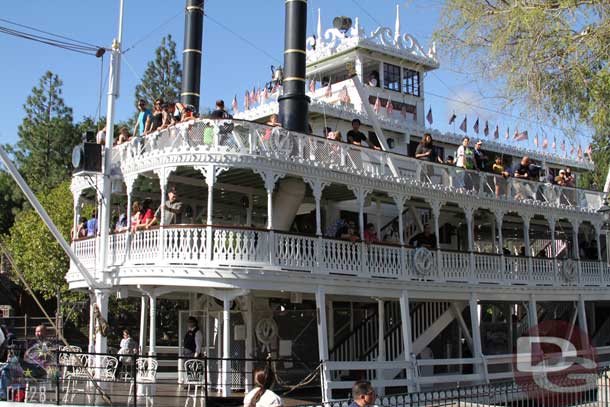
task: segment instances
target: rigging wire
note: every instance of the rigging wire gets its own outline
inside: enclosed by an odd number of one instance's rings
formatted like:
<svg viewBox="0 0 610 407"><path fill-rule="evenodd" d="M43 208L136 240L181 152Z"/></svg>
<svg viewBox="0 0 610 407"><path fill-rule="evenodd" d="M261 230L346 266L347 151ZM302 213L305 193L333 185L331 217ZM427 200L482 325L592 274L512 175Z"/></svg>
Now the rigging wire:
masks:
<svg viewBox="0 0 610 407"><path fill-rule="evenodd" d="M51 38L12 29L4 26L0 26L0 33L2 33L20 38L33 41L75 52L87 55L95 56L97 51L103 47L96 47L80 45L75 43L71 43L66 41L62 41Z"/></svg>
<svg viewBox="0 0 610 407"><path fill-rule="evenodd" d="M6 19L0 18L0 21L23 28L25 28L37 32L44 34L49 35L76 43L77 43L97 49L104 48L97 45L85 42L61 35L42 30L26 25L14 22Z"/></svg>
<svg viewBox="0 0 610 407"><path fill-rule="evenodd" d="M159 30L168 24L180 15L183 14L183 11L178 12L178 13L166 20L139 39L137 40L128 47L122 51L123 55L132 49L133 49L138 45L152 36L155 32Z"/></svg>

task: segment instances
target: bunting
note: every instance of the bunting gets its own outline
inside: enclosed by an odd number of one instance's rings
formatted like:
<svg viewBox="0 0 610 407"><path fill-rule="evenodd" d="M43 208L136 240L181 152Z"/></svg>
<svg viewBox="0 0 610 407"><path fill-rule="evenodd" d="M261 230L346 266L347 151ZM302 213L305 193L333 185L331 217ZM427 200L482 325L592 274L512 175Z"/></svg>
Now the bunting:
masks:
<svg viewBox="0 0 610 407"><path fill-rule="evenodd" d="M263 101L266 101L268 99L269 95L267 85L266 87L265 85L264 90L262 97Z"/></svg>
<svg viewBox="0 0 610 407"><path fill-rule="evenodd" d="M588 158L592 159L592 153L593 153L591 144L589 144L589 146L587 147L586 154L590 157Z"/></svg>
<svg viewBox="0 0 610 407"><path fill-rule="evenodd" d="M578 159L582 160L583 158L583 150L581 145L579 143L577 154Z"/></svg>

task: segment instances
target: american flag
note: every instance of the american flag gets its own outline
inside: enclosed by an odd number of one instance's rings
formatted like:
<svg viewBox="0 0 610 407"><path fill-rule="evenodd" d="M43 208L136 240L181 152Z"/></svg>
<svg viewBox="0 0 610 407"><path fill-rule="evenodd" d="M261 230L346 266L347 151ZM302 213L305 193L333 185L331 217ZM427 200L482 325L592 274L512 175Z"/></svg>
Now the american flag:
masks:
<svg viewBox="0 0 610 407"><path fill-rule="evenodd" d="M264 86L264 89L262 97L263 101L266 101L268 99L269 95L267 86Z"/></svg>
<svg viewBox="0 0 610 407"><path fill-rule="evenodd" d="M565 139L563 139L561 145L561 151L567 152L566 151L566 146Z"/></svg>
<svg viewBox="0 0 610 407"><path fill-rule="evenodd" d="M379 97L377 96L375 103L373 108L375 112L376 113L378 114L381 108L381 103Z"/></svg>
<svg viewBox="0 0 610 407"><path fill-rule="evenodd" d="M459 128L461 130L466 133L467 131L467 118L465 115L465 117Z"/></svg>
<svg viewBox="0 0 610 407"><path fill-rule="evenodd" d="M238 107L237 96L235 95L232 102L232 106L234 113L237 113L238 111Z"/></svg>
<svg viewBox="0 0 610 407"><path fill-rule="evenodd" d="M274 93L278 91L279 91L279 90L281 86L279 81L276 81L273 88L272 93Z"/></svg>
<svg viewBox="0 0 610 407"><path fill-rule="evenodd" d="M543 149L547 149L548 147L548 139L546 135L545 135L542 143L542 147Z"/></svg>
<svg viewBox="0 0 610 407"><path fill-rule="evenodd" d="M537 148L539 145L539 138L537 133L536 132L534 139L534 144Z"/></svg>
<svg viewBox="0 0 610 407"><path fill-rule="evenodd" d="M406 105L403 104L403 105L401 109L401 115L402 115L405 120L407 116L407 110Z"/></svg>
<svg viewBox="0 0 610 407"><path fill-rule="evenodd" d="M499 137L499 129L498 125L497 125L494 132L494 139L498 139Z"/></svg>
<svg viewBox="0 0 610 407"><path fill-rule="evenodd" d="M591 144L589 144L589 146L587 148L586 153L589 157L590 158L592 159L592 153L593 153Z"/></svg>
<svg viewBox="0 0 610 407"><path fill-rule="evenodd" d="M315 90L316 85L315 80L310 80L309 87L309 91L313 93Z"/></svg>
<svg viewBox="0 0 610 407"><path fill-rule="evenodd" d="M327 86L325 93L325 97L331 97L332 95L332 86L330 80Z"/></svg>
<svg viewBox="0 0 610 407"><path fill-rule="evenodd" d="M253 89L251 93L250 94L250 98L251 98L250 102L251 104L255 104L257 101L257 94L256 87L253 87Z"/></svg>
<svg viewBox="0 0 610 407"><path fill-rule="evenodd" d="M347 87L345 86L344 86L341 91L339 97L340 102L347 104L349 104L351 101L348 91Z"/></svg>
<svg viewBox="0 0 610 407"><path fill-rule="evenodd" d="M575 151L576 151L575 148L574 144L572 143L570 143L571 146L570 151L570 155L574 155Z"/></svg>
<svg viewBox="0 0 610 407"><path fill-rule="evenodd" d="M484 133L484 134L487 138L489 135L489 125L487 119L485 122Z"/></svg>
<svg viewBox="0 0 610 407"><path fill-rule="evenodd" d="M473 127L474 132L477 134L479 134L479 119L478 116Z"/></svg>
<svg viewBox="0 0 610 407"><path fill-rule="evenodd" d="M246 111L250 109L250 96L248 91L246 91L244 101L244 107Z"/></svg>
<svg viewBox="0 0 610 407"><path fill-rule="evenodd" d="M552 149L556 150L557 149L556 136L554 136L552 145Z"/></svg>
<svg viewBox="0 0 610 407"><path fill-rule="evenodd" d="M449 125L450 125L454 123L457 117L455 113L453 113L449 120Z"/></svg>
<svg viewBox="0 0 610 407"><path fill-rule="evenodd" d="M391 116L394 110L392 102L388 99L386 103L386 112L387 116Z"/></svg>
<svg viewBox="0 0 610 407"><path fill-rule="evenodd" d="M526 131L522 131L524 132L520 132L516 133L515 137L515 141L521 141L528 140L528 132Z"/></svg>
<svg viewBox="0 0 610 407"><path fill-rule="evenodd" d="M509 129L508 126L505 134L505 140L509 140L510 136L509 135Z"/></svg>
<svg viewBox="0 0 610 407"><path fill-rule="evenodd" d="M584 158L583 157L583 150L581 145L579 144L577 153L577 157L580 159Z"/></svg>
<svg viewBox="0 0 610 407"><path fill-rule="evenodd" d="M431 107L430 107L426 117L429 124L432 125L433 123L433 119Z"/></svg>

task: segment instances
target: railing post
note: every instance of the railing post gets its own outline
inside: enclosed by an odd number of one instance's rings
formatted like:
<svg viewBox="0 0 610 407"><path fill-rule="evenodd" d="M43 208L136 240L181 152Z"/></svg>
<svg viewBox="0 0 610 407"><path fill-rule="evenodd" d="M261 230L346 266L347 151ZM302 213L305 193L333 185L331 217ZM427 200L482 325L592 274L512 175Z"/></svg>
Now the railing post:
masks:
<svg viewBox="0 0 610 407"><path fill-rule="evenodd" d="M132 376L133 384L132 382L133 390L133 406L136 407L137 405L137 396L138 392L137 385L137 373L138 375L137 366L137 361L139 357L139 353L135 351L135 355L132 359L131 372L132 370Z"/></svg>
<svg viewBox="0 0 610 407"><path fill-rule="evenodd" d="M274 266L277 264L275 252L276 245L275 238L275 231L273 230L269 230L268 234L269 256L269 261L272 266Z"/></svg>
<svg viewBox="0 0 610 407"><path fill-rule="evenodd" d="M322 273L323 267L323 259L324 261L323 250L324 242L322 236L318 236L314 244L314 253L316 261L315 262L314 272L318 273Z"/></svg>
<svg viewBox="0 0 610 407"><path fill-rule="evenodd" d="M60 384L61 372L62 367L60 365L60 353L59 349L56 353L56 366L55 379L56 405L60 405L61 396L60 394L61 388Z"/></svg>

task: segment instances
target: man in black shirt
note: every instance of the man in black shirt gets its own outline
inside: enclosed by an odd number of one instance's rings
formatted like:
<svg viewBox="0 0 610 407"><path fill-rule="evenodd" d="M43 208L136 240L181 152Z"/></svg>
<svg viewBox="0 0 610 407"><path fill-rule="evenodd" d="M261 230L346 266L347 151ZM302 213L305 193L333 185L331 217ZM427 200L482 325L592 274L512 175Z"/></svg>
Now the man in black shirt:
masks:
<svg viewBox="0 0 610 407"><path fill-rule="evenodd" d="M528 156L524 156L521 161L519 165L515 168L514 175L515 178L521 178L528 179L531 177L530 170L530 161Z"/></svg>
<svg viewBox="0 0 610 407"><path fill-rule="evenodd" d="M226 112L225 108L224 101L220 99L216 101L216 109L210 114L210 118L213 119L231 119L232 117L231 115Z"/></svg>
<svg viewBox="0 0 610 407"><path fill-rule="evenodd" d="M358 145L362 145L362 142L367 140L365 134L359 131L361 124L360 119L352 119L352 130L347 132L347 142L353 144Z"/></svg>
<svg viewBox="0 0 610 407"><path fill-rule="evenodd" d="M428 249L436 249L436 237L432 230L431 226L428 224L424 224L424 231L412 237L409 241L409 246L420 247L424 247Z"/></svg>
<svg viewBox="0 0 610 407"><path fill-rule="evenodd" d="M474 157L477 169L481 171L486 171L488 170L487 165L487 156L482 152L481 148L483 141L479 139L475 145L474 153Z"/></svg>

